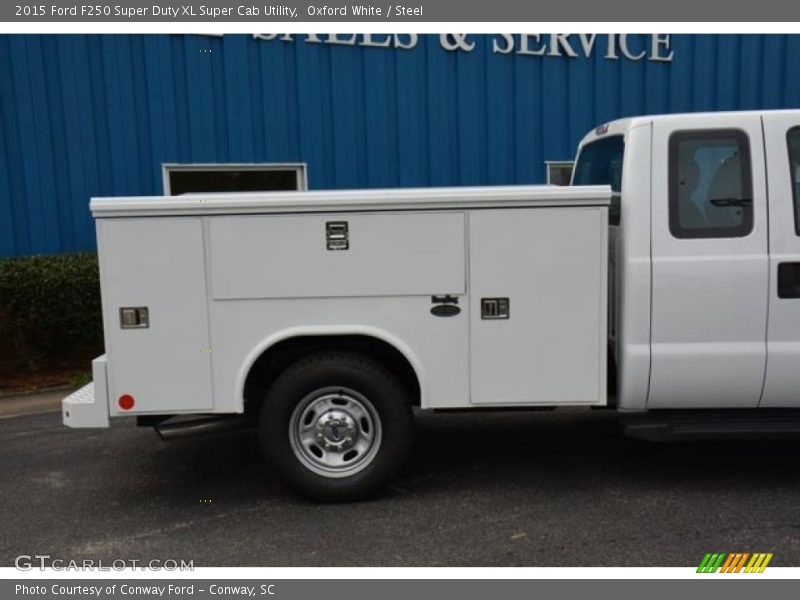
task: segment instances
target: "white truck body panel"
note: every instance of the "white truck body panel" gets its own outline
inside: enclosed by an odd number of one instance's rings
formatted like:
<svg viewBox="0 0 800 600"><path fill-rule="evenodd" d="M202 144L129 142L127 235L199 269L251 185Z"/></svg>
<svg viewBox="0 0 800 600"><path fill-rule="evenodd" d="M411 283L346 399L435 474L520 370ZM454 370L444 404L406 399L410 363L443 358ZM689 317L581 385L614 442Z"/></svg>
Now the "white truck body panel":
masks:
<svg viewBox="0 0 800 600"><path fill-rule="evenodd" d="M650 211L651 173L649 168L623 169L621 187L624 228L612 224L609 229L609 336L615 350L617 375L616 401L618 409L626 411L645 410L650 377L651 241L650 237L651 217ZM624 119L607 124L599 131L590 132L579 144L578 154L587 144L609 136L624 136L627 155L650 157L652 122L646 119Z"/></svg>
<svg viewBox="0 0 800 600"><path fill-rule="evenodd" d="M211 350L202 220L198 217L177 218L169 217L144 221L132 218L98 220L98 234L101 260L105 341L109 364L108 383L112 399L129 393L136 398L136 411L143 413L208 411L213 408L211 376ZM120 307L148 307L150 320L148 328L120 329ZM122 412L115 401L110 408L112 417Z"/></svg>
<svg viewBox="0 0 800 600"><path fill-rule="evenodd" d="M436 289L440 293L463 294L466 286L464 213L359 213L340 220L347 221L352 242L347 251L328 251L319 234L325 230L326 222L338 220L328 215L271 215L216 217L208 220L213 300L299 298L405 296L424 295Z"/></svg>
<svg viewBox="0 0 800 600"><path fill-rule="evenodd" d="M766 163L770 198L769 213L769 296L767 335L767 365L763 391L759 407L796 407L800 402L800 298L780 298L778 292L778 270L781 263L800 263L800 238L795 225L798 221L796 215L793 182L800 180L797 173L793 173L787 155L787 137L790 131L800 126L800 115L796 112L765 113L763 120L765 137L785 142L766 145Z"/></svg>
<svg viewBox="0 0 800 600"><path fill-rule="evenodd" d="M766 182L763 168L764 160L760 115L738 115L734 118L724 115L687 116L665 120L653 120L652 244L652 284L651 371L647 408L754 408L758 406L765 371L768 270L766 204ZM677 238L670 231L668 190L669 138L675 131L690 132L732 129L747 133L752 166L752 210L754 218L752 232L742 237Z"/></svg>
<svg viewBox="0 0 800 600"><path fill-rule="evenodd" d="M430 313L430 295L421 296L367 297L349 297L333 299L301 298L290 300L237 301L214 302L211 307L216 352L213 358L215 412L229 413L242 412L245 381L250 368L260 355L278 342L295 337L308 336L364 335L384 341L399 350L414 368L421 387L421 402L423 407L458 408L469 406L469 343L464 296L460 297L462 314L454 318L435 318Z"/></svg>
<svg viewBox="0 0 800 600"><path fill-rule="evenodd" d="M551 405L606 404L606 364L607 214L592 208L547 208L543 209L477 211L470 214L470 307L471 391L473 404L544 404ZM506 296L512 299L510 320L482 320L479 308L481 297Z"/></svg>
<svg viewBox="0 0 800 600"><path fill-rule="evenodd" d="M241 413L244 409L244 382L254 361L276 342L298 336L366 335L388 342L407 358L419 380L423 408L464 408L474 405L605 405L607 212L609 188L520 187L314 192L93 200L91 206L97 221L108 367L110 414ZM509 320L481 320L480 304L483 297L510 297L511 312ZM326 246L326 223L348 223L349 249L330 251ZM121 307L148 307L148 327L121 329ZM444 319L431 314L432 295L456 297L461 313ZM117 402L124 393L135 397L135 407L123 411Z"/></svg>

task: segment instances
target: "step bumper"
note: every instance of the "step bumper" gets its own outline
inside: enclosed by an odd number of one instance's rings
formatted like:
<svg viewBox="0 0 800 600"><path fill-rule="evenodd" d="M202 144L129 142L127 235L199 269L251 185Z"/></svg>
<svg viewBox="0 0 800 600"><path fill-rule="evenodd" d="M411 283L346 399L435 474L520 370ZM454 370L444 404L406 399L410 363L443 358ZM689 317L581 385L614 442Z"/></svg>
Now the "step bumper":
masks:
<svg viewBox="0 0 800 600"><path fill-rule="evenodd" d="M93 360L92 367L93 381L87 385L77 390L62 400L62 418L65 425L72 428L105 428L109 426L109 412L106 373L106 357L103 355Z"/></svg>

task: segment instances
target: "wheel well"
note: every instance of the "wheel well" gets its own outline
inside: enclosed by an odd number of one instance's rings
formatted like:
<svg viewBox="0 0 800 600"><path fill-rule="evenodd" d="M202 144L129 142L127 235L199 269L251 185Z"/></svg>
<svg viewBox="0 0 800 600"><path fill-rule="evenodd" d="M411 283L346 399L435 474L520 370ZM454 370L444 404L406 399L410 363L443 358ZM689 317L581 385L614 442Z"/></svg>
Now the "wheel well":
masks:
<svg viewBox="0 0 800 600"><path fill-rule="evenodd" d="M246 413L256 413L269 386L283 370L298 360L313 353L328 350L348 350L364 354L378 361L396 376L408 393L413 405L419 406L421 396L419 382L416 373L406 357L392 345L382 340L366 335L346 335L326 336L300 336L283 340L265 350L252 365L245 380L244 389L244 408Z"/></svg>

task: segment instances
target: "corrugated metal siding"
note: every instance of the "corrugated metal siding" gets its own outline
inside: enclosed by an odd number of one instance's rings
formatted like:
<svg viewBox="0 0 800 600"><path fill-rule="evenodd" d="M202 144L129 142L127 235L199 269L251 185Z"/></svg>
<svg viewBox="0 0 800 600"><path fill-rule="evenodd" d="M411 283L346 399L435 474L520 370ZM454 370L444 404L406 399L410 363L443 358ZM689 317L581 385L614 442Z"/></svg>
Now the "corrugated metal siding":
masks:
<svg viewBox="0 0 800 600"><path fill-rule="evenodd" d="M56 36L0 36L0 256L93 248L95 235L86 203L91 195L160 194L162 162L307 162L310 188L492 184L541 182L544 178L543 160L570 159L581 136L598 123L628 115L667 112L800 106L800 36L672 36L673 63L614 61L605 59L605 36L600 36L590 59L542 58L491 53L492 36L471 36L477 47L470 53L444 52L437 36L422 36L413 51L307 44L300 35L291 43L255 40L250 36L115 35L111 36L60 35Z"/></svg>

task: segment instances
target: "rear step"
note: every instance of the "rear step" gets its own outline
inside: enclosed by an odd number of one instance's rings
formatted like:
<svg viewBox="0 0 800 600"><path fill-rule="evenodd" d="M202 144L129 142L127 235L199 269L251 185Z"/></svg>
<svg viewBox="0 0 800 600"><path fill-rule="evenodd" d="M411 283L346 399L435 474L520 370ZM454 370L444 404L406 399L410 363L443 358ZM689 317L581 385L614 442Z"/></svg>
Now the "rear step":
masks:
<svg viewBox="0 0 800 600"><path fill-rule="evenodd" d="M169 441L188 437L234 431L253 427L253 421L243 415L233 415L231 416L212 416L172 421L164 421L154 424L154 428L163 441Z"/></svg>
<svg viewBox="0 0 800 600"><path fill-rule="evenodd" d="M722 439L800 439L800 410L762 409L752 410L730 410L726 411L708 410L680 411L665 410L622 416L622 423L624 434L630 437L648 441L684 441Z"/></svg>

